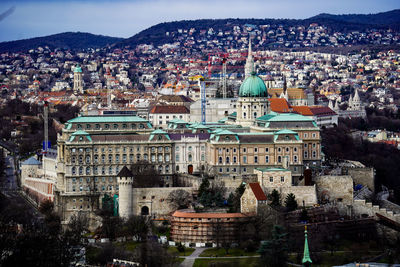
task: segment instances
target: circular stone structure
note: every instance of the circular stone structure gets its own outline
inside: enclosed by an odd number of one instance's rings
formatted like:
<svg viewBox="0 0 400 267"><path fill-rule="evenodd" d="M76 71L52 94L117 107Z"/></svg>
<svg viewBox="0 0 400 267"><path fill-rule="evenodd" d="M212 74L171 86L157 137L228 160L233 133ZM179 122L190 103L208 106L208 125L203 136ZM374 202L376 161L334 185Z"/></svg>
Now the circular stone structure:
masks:
<svg viewBox="0 0 400 267"><path fill-rule="evenodd" d="M171 237L173 241L187 243L220 244L228 242L229 244L238 242L239 233L242 225L250 220L250 216L240 213L213 213L205 212L197 213L192 210L177 210L172 214L171 225Z"/></svg>
<svg viewBox="0 0 400 267"><path fill-rule="evenodd" d="M265 84L263 80L256 75L253 71L250 76L246 78L240 87L239 93L239 97L268 97L268 92Z"/></svg>

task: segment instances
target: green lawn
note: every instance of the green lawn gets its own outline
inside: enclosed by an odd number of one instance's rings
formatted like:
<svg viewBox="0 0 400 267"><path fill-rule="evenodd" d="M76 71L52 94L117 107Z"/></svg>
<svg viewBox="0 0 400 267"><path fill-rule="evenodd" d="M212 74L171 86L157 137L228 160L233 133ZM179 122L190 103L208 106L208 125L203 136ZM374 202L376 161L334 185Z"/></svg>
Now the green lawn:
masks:
<svg viewBox="0 0 400 267"><path fill-rule="evenodd" d="M225 249L221 248L209 248L211 249L207 249L200 254L200 257L226 257L245 256L253 256L260 255L256 252L245 252L244 250L237 248L232 248L228 250L228 254L227 255Z"/></svg>
<svg viewBox="0 0 400 267"><path fill-rule="evenodd" d="M190 256L192 254L195 249L193 248L185 248L185 252L179 252L176 247L171 247L173 246L169 247L168 248L168 252L171 253L178 253L180 257L181 256Z"/></svg>
<svg viewBox="0 0 400 267"><path fill-rule="evenodd" d="M204 267L211 266L216 263L220 263L224 266L237 267L254 267L259 266L259 258L239 258L241 259L235 258L231 258L233 259L196 259L193 265L193 267Z"/></svg>
<svg viewBox="0 0 400 267"><path fill-rule="evenodd" d="M124 249L125 250L127 250L133 252L140 243L139 242L131 241L128 241L124 242L116 242L115 245Z"/></svg>

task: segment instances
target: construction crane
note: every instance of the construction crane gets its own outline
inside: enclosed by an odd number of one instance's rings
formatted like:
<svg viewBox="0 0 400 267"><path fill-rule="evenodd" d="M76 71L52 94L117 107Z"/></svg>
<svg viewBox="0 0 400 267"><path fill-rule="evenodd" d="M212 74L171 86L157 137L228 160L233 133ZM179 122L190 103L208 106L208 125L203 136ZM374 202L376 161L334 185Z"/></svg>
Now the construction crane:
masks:
<svg viewBox="0 0 400 267"><path fill-rule="evenodd" d="M200 86L201 104L201 123L204 125L206 122L206 94L205 83L204 78L200 78Z"/></svg>
<svg viewBox="0 0 400 267"><path fill-rule="evenodd" d="M46 178L46 174L45 170L46 170L45 166L45 162L44 158L47 153L49 148L48 129L48 104L45 100L43 110L44 128L44 141L42 155L43 169L43 173L44 179Z"/></svg>
<svg viewBox="0 0 400 267"><path fill-rule="evenodd" d="M226 75L227 75L226 70L226 65L227 59L225 58L223 58L222 63L223 64L222 71L222 97L225 98L227 97L227 92Z"/></svg>

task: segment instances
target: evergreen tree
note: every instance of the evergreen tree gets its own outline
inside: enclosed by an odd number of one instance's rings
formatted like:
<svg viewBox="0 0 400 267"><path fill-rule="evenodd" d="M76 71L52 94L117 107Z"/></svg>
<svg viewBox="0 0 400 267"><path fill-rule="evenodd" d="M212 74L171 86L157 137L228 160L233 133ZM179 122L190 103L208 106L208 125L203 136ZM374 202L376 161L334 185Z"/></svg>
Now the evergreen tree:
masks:
<svg viewBox="0 0 400 267"><path fill-rule="evenodd" d="M298 207L297 200L296 202L295 195L292 193L291 193L287 195L285 201L285 205L287 209L288 212L296 210Z"/></svg>
<svg viewBox="0 0 400 267"><path fill-rule="evenodd" d="M205 177L202 181L202 182L199 188L198 196L201 198L203 194L208 192L209 191L210 183L208 179L206 178ZM203 202L202 204L204 205Z"/></svg>
<svg viewBox="0 0 400 267"><path fill-rule="evenodd" d="M260 253L261 259L263 266L271 267L282 266L286 266L286 262L288 257L287 254L287 249L288 251L287 244L286 235L287 235L284 231L283 227L279 226L280 225L275 225L272 231L272 235L271 240L263 241L258 251L256 252Z"/></svg>
<svg viewBox="0 0 400 267"><path fill-rule="evenodd" d="M303 208L300 215L300 218L299 218L301 222L307 222L308 220L309 219L307 210L304 208Z"/></svg>
<svg viewBox="0 0 400 267"><path fill-rule="evenodd" d="M271 201L269 205L273 208L277 209L278 208L281 206L281 196L279 192L275 189L271 192L272 193L268 195L268 199Z"/></svg>

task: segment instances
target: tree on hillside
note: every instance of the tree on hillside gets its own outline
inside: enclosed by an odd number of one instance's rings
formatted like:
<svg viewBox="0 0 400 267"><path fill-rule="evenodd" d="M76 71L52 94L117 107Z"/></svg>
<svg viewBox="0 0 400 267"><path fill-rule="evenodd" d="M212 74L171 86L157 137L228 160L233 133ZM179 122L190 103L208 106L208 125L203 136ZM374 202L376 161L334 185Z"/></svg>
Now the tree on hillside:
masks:
<svg viewBox="0 0 400 267"><path fill-rule="evenodd" d="M263 241L258 251L261 257L261 261L264 266L272 267L279 266L287 266L286 262L288 257L287 252L287 244L286 235L287 235L284 231L283 227L279 226L280 225L275 225L272 231L272 236L269 240Z"/></svg>
<svg viewBox="0 0 400 267"><path fill-rule="evenodd" d="M188 208L191 202L192 201L191 196L188 192L182 189L178 189L171 192L170 193L168 197L168 201L169 201L174 210Z"/></svg>
<svg viewBox="0 0 400 267"><path fill-rule="evenodd" d="M268 196L268 198L270 201L269 205L273 208L275 209L279 209L281 206L281 196L279 192L275 189L273 189L271 193Z"/></svg>
<svg viewBox="0 0 400 267"><path fill-rule="evenodd" d="M291 193L287 195L285 199L285 206L288 212L296 210L298 206L298 204L294 194L292 193Z"/></svg>
<svg viewBox="0 0 400 267"><path fill-rule="evenodd" d="M235 192L230 194L228 198L229 213L230 212L240 212L240 199L243 194L245 190L245 185L246 184L242 183L235 189Z"/></svg>
<svg viewBox="0 0 400 267"><path fill-rule="evenodd" d="M135 215L131 215L126 221L123 225L124 225L125 232L129 235L133 236L137 241L141 241L146 240L147 235L150 231L152 226L152 222L150 218L147 216Z"/></svg>

